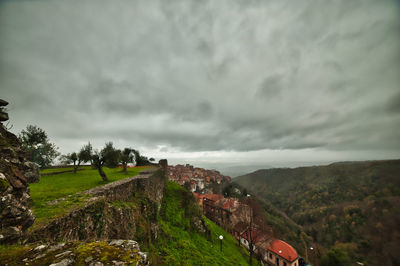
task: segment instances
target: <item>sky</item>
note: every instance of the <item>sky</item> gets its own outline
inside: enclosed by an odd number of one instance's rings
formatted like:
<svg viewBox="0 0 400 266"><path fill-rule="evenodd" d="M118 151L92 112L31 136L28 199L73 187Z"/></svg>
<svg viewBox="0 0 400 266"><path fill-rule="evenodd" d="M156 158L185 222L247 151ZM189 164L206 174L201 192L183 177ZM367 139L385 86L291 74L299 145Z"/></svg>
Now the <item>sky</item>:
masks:
<svg viewBox="0 0 400 266"><path fill-rule="evenodd" d="M130 147L138 149L145 155L158 159L167 158L171 164L186 163L219 169L242 166L288 167L351 160L400 159L400 2L387 0L262 0L213 0L207 1L191 0L0 0L0 97L8 101L11 131L17 133L31 124L44 129L63 154L76 151L89 140L97 150L110 140L119 148Z"/></svg>

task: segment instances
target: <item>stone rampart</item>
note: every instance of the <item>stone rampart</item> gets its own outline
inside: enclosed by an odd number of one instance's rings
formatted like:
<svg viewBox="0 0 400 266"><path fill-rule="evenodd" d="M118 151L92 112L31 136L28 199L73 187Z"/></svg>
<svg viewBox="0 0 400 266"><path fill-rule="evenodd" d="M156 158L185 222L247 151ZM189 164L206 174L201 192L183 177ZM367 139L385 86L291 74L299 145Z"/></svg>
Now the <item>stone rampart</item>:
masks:
<svg viewBox="0 0 400 266"><path fill-rule="evenodd" d="M83 240L87 241L109 239L137 239L137 228L140 227L140 231L146 231L146 234L156 238L157 232L156 218L161 205L165 183L165 174L163 169L155 169L146 173L142 173L137 176L121 180L88 190L79 194L85 194L89 196L84 206L72 210L67 214L33 230L26 238L27 242L47 241L46 242Z"/></svg>

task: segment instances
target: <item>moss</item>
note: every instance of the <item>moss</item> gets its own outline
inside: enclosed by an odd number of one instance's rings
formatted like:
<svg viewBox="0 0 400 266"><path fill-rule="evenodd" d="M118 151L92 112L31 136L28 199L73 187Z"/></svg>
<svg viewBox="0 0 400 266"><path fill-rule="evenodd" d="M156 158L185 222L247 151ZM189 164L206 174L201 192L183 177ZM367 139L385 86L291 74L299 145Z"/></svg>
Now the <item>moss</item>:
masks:
<svg viewBox="0 0 400 266"><path fill-rule="evenodd" d="M0 261L1 265L2 263L10 265L18 265L18 260L19 260L32 248L29 246L25 246L15 245L9 246L1 245L0 248Z"/></svg>
<svg viewBox="0 0 400 266"><path fill-rule="evenodd" d="M33 250L34 246L23 246L19 245L9 246L0 246L0 265L24 265L23 259L27 258L34 263L30 265L48 265L52 263L60 261L63 258L57 258L56 255L69 250L76 255L74 265L88 265L85 261L90 255L93 259L93 261L100 261L106 264L114 260L118 261L122 261L126 263L125 265L135 265L140 259L140 257L137 250L125 250L122 248L109 245L107 242L93 242L89 243L75 242L69 242L61 249L38 253ZM46 255L36 260L32 260L40 254L44 254Z"/></svg>
<svg viewBox="0 0 400 266"><path fill-rule="evenodd" d="M0 182L0 191L5 191L10 185L10 184L7 179L2 179L1 177Z"/></svg>
<svg viewBox="0 0 400 266"><path fill-rule="evenodd" d="M136 265L136 264L140 258L137 251L127 251L110 245L103 241L101 242L95 242L82 244L76 248L76 254L77 255L76 262L77 265L85 265L85 259L91 256L94 260L104 262L109 262L113 260L122 261L127 262L127 265Z"/></svg>
<svg viewBox="0 0 400 266"><path fill-rule="evenodd" d="M96 232L97 237L100 237L102 234L104 229L103 212L101 211L102 212L93 213L91 216L93 220L94 225L94 229Z"/></svg>
<svg viewBox="0 0 400 266"><path fill-rule="evenodd" d="M129 208L133 210L136 210L137 207L135 203L133 202L118 201L114 201L110 203L112 205L117 207L121 209L125 209Z"/></svg>

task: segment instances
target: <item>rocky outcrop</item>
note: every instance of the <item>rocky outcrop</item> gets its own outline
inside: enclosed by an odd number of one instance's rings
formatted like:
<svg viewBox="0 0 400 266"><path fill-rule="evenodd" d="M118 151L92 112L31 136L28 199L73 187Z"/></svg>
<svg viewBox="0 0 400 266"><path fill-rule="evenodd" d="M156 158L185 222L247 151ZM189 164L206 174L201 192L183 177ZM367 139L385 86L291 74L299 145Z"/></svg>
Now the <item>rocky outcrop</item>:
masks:
<svg viewBox="0 0 400 266"><path fill-rule="evenodd" d="M34 216L28 205L30 200L28 184L33 182L37 182L40 176L38 167L35 163L31 162L26 159L26 154L22 149L17 137L6 129L2 123L0 123L0 244L8 243L12 243L18 240L24 233L27 228L33 224L34 220ZM0 105L4 105L4 101L0 100ZM5 112L2 108L1 112Z"/></svg>
<svg viewBox="0 0 400 266"><path fill-rule="evenodd" d="M55 219L44 225L31 231L27 238L27 242L33 242L40 241L44 239L48 241L70 241L83 240L87 241L111 239L133 239L156 238L158 230L157 219L162 200L165 183L165 175L163 169L155 169L152 171L142 173L137 176L121 180L88 190L80 193L89 197L84 205L71 211L65 216Z"/></svg>
<svg viewBox="0 0 400 266"><path fill-rule="evenodd" d="M14 247L13 251L2 255L0 265L41 265L60 266L87 265L91 266L116 265L148 265L148 260L147 253L140 251L139 245L136 241L130 240L112 239L114 240L90 242L86 243L77 241L73 242L62 242L52 245L44 244L29 246Z"/></svg>
<svg viewBox="0 0 400 266"><path fill-rule="evenodd" d="M5 110L5 106L9 105L7 104L9 103L1 99L0 100L0 121L3 122L8 120L9 118L7 112Z"/></svg>

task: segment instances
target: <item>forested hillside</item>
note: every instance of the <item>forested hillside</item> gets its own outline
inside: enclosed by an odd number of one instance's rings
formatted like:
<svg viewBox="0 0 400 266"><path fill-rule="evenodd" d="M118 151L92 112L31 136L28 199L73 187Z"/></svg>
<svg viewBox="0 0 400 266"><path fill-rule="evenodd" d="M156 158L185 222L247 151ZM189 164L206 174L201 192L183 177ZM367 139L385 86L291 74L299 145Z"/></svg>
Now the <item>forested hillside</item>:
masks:
<svg viewBox="0 0 400 266"><path fill-rule="evenodd" d="M323 246L325 256L321 255L324 262L338 260L343 264L359 261L371 265L399 265L400 261L397 255L400 251L400 234L399 230L400 218L400 160L392 160L388 161L377 161L336 163L326 166L303 167L291 169L275 169L261 170L236 178L235 182L243 186L256 195L285 213L298 224L302 226L307 234L313 237L316 242Z"/></svg>

